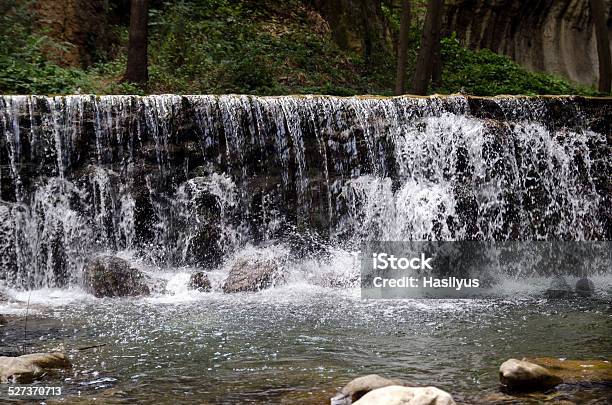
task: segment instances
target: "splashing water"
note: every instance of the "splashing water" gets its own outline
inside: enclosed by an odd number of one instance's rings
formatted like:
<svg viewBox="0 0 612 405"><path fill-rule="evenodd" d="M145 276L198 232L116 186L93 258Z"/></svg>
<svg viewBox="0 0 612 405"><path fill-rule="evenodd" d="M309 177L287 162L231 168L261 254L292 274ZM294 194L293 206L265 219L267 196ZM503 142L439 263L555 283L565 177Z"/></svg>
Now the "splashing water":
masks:
<svg viewBox="0 0 612 405"><path fill-rule="evenodd" d="M149 264L161 267L188 266L218 268L225 258L249 244L256 245L298 240L291 250L310 252L313 244L324 244L328 252L354 248L366 240L610 240L610 146L601 112L610 106L589 104L589 100L565 98L513 98L473 99L457 96L442 98L376 98L205 96L70 96L64 97L0 96L0 273L7 285L23 288L58 287L76 284L86 259L100 252L130 251Z"/></svg>

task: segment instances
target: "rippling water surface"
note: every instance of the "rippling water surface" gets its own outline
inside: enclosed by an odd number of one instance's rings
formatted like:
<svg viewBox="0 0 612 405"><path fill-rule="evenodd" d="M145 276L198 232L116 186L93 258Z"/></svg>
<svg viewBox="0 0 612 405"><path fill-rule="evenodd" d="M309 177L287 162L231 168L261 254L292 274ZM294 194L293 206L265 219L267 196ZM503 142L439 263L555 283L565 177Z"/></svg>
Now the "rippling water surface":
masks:
<svg viewBox="0 0 612 405"><path fill-rule="evenodd" d="M599 300L548 301L536 298L505 298L482 300L463 300L361 301L358 290L333 290L295 284L255 294L224 295L216 293L191 293L142 299L116 300L98 300L70 291L40 291L33 294L28 345L42 350L63 344L73 360L75 370L53 378L66 387L68 403L97 400L103 403L277 403L306 404L327 403L335 390L356 376L373 373L402 378L417 384L435 385L452 393L459 402L476 403L497 390L497 368L509 357L542 356L582 359L610 359L612 322L609 303ZM610 388L595 386L559 394L578 403L607 403L611 394ZM7 328L4 346L21 344L23 331L16 319ZM22 308L13 303L5 311Z"/></svg>

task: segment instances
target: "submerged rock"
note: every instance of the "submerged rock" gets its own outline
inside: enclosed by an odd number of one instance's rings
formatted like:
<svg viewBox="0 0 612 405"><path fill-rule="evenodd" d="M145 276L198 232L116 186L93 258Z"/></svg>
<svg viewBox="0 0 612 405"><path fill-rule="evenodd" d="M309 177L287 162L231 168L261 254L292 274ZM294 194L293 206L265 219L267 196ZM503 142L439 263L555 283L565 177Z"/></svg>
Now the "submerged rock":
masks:
<svg viewBox="0 0 612 405"><path fill-rule="evenodd" d="M349 405L362 397L369 392L376 389L389 386L404 386L407 384L403 381L392 379L388 379L376 374L372 374L353 379L346 385L342 389L338 394L331 399L331 405Z"/></svg>
<svg viewBox="0 0 612 405"><path fill-rule="evenodd" d="M589 279L585 277L578 280L575 287L575 291L578 295L583 296L590 296L594 293L595 289L593 282Z"/></svg>
<svg viewBox="0 0 612 405"><path fill-rule="evenodd" d="M14 383L30 383L34 380L41 377L48 369L65 369L73 367L63 352L56 352L52 353L37 353L24 355L16 357L0 357L0 382L5 383L9 382Z"/></svg>
<svg viewBox="0 0 612 405"><path fill-rule="evenodd" d="M545 293L546 297L555 299L572 297L573 291L571 287L567 282L565 278L561 276L556 276L552 281L550 286Z"/></svg>
<svg viewBox="0 0 612 405"><path fill-rule="evenodd" d="M579 383L584 382L607 383L612 383L612 362L605 360L573 360L544 357L539 358L527 358L525 360L543 367L556 376L562 379L564 383Z"/></svg>
<svg viewBox="0 0 612 405"><path fill-rule="evenodd" d="M509 359L500 366L499 373L500 382L506 388L512 391L531 391L546 390L562 383L562 379L543 367L525 360Z"/></svg>
<svg viewBox="0 0 612 405"><path fill-rule="evenodd" d="M197 290L201 292L207 292L211 290L211 283L207 275L204 272L200 271L191 275L188 284L188 288L191 290Z"/></svg>
<svg viewBox="0 0 612 405"><path fill-rule="evenodd" d="M150 279L141 271L130 266L128 261L112 256L101 256L87 263L83 271L83 286L86 291L97 297L121 297L130 296L149 295L151 291L149 285Z"/></svg>
<svg viewBox="0 0 612 405"><path fill-rule="evenodd" d="M379 388L369 392L356 402L353 405L455 405L455 402L450 394L442 390L435 387L409 387L393 385L387 387Z"/></svg>
<svg viewBox="0 0 612 405"><path fill-rule="evenodd" d="M223 290L225 293L248 292L254 292L271 287L279 282L283 281L282 267L274 260L272 259L239 259L231 268L229 274L223 285Z"/></svg>

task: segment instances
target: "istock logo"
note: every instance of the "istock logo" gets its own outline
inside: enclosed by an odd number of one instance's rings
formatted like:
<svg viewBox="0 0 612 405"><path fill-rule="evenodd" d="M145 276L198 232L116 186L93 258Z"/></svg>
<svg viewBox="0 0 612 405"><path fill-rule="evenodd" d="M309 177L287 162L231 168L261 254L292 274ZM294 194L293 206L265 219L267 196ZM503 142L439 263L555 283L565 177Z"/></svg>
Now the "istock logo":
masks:
<svg viewBox="0 0 612 405"><path fill-rule="evenodd" d="M375 253L372 254L373 260L373 269L380 270L390 269L395 270L406 270L410 269L415 270L433 270L430 263L433 259L432 257L428 257L423 253L418 257L407 258L407 257L398 257L384 253Z"/></svg>

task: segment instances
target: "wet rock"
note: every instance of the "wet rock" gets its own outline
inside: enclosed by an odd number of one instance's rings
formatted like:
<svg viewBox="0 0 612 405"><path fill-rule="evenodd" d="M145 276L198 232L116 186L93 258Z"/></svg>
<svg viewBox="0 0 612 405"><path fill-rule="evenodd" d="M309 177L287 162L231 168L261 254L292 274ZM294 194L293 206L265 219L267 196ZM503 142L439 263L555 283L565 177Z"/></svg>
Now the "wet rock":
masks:
<svg viewBox="0 0 612 405"><path fill-rule="evenodd" d="M547 298L551 298L555 299L572 297L573 293L573 290L567 282L564 277L560 276L556 276L551 282L551 286L547 289L545 294Z"/></svg>
<svg viewBox="0 0 612 405"><path fill-rule="evenodd" d="M310 282L315 285L330 288L344 288L358 286L360 279L360 275L358 274L345 275L332 272L328 272L321 274L316 274L311 277L309 281Z"/></svg>
<svg viewBox="0 0 612 405"><path fill-rule="evenodd" d="M0 382L5 383L9 382L14 383L30 383L34 380L41 377L47 370L54 369L65 369L73 367L66 357L64 353L58 352L50 353L37 353L24 355L16 357L0 357Z"/></svg>
<svg viewBox="0 0 612 405"><path fill-rule="evenodd" d="M407 384L403 381L392 379L388 379L376 374L372 374L353 379L346 385L342 389L338 394L331 399L331 405L349 405L362 397L369 392L379 388L390 386L404 386Z"/></svg>
<svg viewBox="0 0 612 405"><path fill-rule="evenodd" d="M211 283L207 275L204 272L200 271L191 275L189 280L188 287L191 290L197 290L201 292L207 292L211 290Z"/></svg>
<svg viewBox="0 0 612 405"><path fill-rule="evenodd" d="M499 373L500 382L505 388L511 391L531 391L546 390L564 382L561 378L551 373L550 371L543 367L525 360L509 359L500 366Z"/></svg>
<svg viewBox="0 0 612 405"><path fill-rule="evenodd" d="M395 385L376 389L368 393L358 400L354 405L455 405L455 402L450 394L435 387L407 387Z"/></svg>
<svg viewBox="0 0 612 405"><path fill-rule="evenodd" d="M543 357L539 358L531 358L523 359L543 367L556 376L562 379L567 384L588 382L593 383L612 383L612 362L605 360L572 360L556 358Z"/></svg>
<svg viewBox="0 0 612 405"><path fill-rule="evenodd" d="M151 280L144 273L137 269L131 267L128 261L112 256L101 256L87 263L83 271L83 286L86 291L97 297L121 297L130 296L149 295L151 291L149 284Z"/></svg>
<svg viewBox="0 0 612 405"><path fill-rule="evenodd" d="M575 287L575 291L578 295L583 296L590 296L594 293L595 289L593 282L589 279L585 277L578 280Z"/></svg>
<svg viewBox="0 0 612 405"><path fill-rule="evenodd" d="M4 203L0 203L0 281L8 275L13 273L17 267L15 245L14 247L15 233L14 214L9 204ZM2 301L2 293L0 290L0 301ZM0 199L1 201L2 191L0 187Z"/></svg>
<svg viewBox="0 0 612 405"><path fill-rule="evenodd" d="M271 259L241 259L234 263L230 270L229 275L222 286L225 293L248 292L254 292L271 287L278 283L283 281L282 269L277 262Z"/></svg>
<svg viewBox="0 0 612 405"><path fill-rule="evenodd" d="M160 278L152 277L148 275L145 275L145 278L147 285L150 294L167 294L168 292L167 288L168 280ZM147 294L142 294L145 295Z"/></svg>
<svg viewBox="0 0 612 405"><path fill-rule="evenodd" d="M5 316L0 314L0 326L6 325L7 323L7 319L4 317Z"/></svg>
<svg viewBox="0 0 612 405"><path fill-rule="evenodd" d="M181 248L185 253L184 258L185 263L190 265L208 267L215 267L222 263L224 250L223 246L225 233L224 224L231 216L235 198L233 185L225 176L213 173L209 176L192 178L181 184L177 191L177 199L175 205L177 226L184 231L182 240L184 244Z"/></svg>

